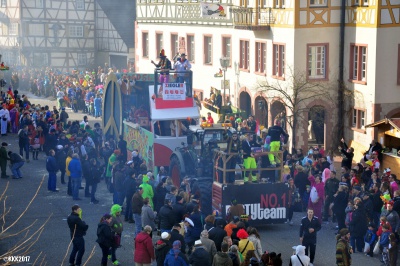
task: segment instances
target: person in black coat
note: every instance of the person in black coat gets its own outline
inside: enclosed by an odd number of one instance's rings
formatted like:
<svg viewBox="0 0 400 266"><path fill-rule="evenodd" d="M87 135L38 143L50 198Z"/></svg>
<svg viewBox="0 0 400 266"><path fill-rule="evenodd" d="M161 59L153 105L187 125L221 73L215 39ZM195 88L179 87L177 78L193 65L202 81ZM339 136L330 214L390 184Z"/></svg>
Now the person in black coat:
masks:
<svg viewBox="0 0 400 266"><path fill-rule="evenodd" d="M194 250L190 256L189 259L189 263L193 266L211 266L212 264L210 260L210 256L203 245L202 246L201 240L196 240L194 246Z"/></svg>
<svg viewBox="0 0 400 266"><path fill-rule="evenodd" d="M369 160L371 155L373 152L377 152L378 154L378 159L381 163L383 158L382 150L383 152L383 148L381 144L375 140L372 140L371 144L370 144L369 148L364 154L364 161L368 161Z"/></svg>
<svg viewBox="0 0 400 266"><path fill-rule="evenodd" d="M170 234L166 232L165 232L161 234L161 239L160 239L156 242L154 246L157 265L158 266L164 266L164 262L167 255L171 249L172 247L170 240L169 242L170 236Z"/></svg>
<svg viewBox="0 0 400 266"><path fill-rule="evenodd" d="M338 191L334 196L333 204L334 203L332 210L336 216L338 223L338 230L339 232L342 228L346 228L345 221L346 215L345 210L347 206L348 202L348 188L346 183L344 183L340 182L339 185Z"/></svg>
<svg viewBox="0 0 400 266"><path fill-rule="evenodd" d="M48 155L49 150L53 149L54 150L55 150L58 140L58 138L56 134L56 130L53 128L52 127L49 134L45 135L45 139L44 150Z"/></svg>
<svg viewBox="0 0 400 266"><path fill-rule="evenodd" d="M90 185L90 164L88 155L87 154L81 157L83 157L81 160L82 173L85 180L85 197L90 197L89 187ZM88 180L89 177L89 182Z"/></svg>
<svg viewBox="0 0 400 266"><path fill-rule="evenodd" d="M97 185L100 181L101 173L102 175L102 170L99 162L94 158L93 158L89 160L90 167L89 165L89 173L87 177L86 176L86 181L87 183L85 189L86 189L87 185L91 187L90 195L91 199L91 204L96 204L100 202L96 199L95 194L97 190Z"/></svg>
<svg viewBox="0 0 400 266"><path fill-rule="evenodd" d="M69 259L69 265L82 265L82 258L85 252L85 242L83 237L88 229L88 225L81 219L82 211L78 204L72 205L72 213L68 216L67 221L69 228L73 246Z"/></svg>
<svg viewBox="0 0 400 266"><path fill-rule="evenodd" d="M159 229L160 227L161 232L170 232L175 223L174 222L174 215L172 209L171 201L167 199L165 199L165 203L163 207L162 206L158 214L159 224Z"/></svg>
<svg viewBox="0 0 400 266"><path fill-rule="evenodd" d="M58 145L57 148L56 155L55 155L58 167L61 173L61 182L62 184L66 184L65 180L66 166L66 162L67 154L65 149L60 145Z"/></svg>
<svg viewBox="0 0 400 266"><path fill-rule="evenodd" d="M174 223L180 223L183 219L183 217L186 213L186 208L183 204L183 199L180 195L176 196L176 202L173 206L172 204L172 209L174 217Z"/></svg>
<svg viewBox="0 0 400 266"><path fill-rule="evenodd" d="M301 221L300 232L299 237L300 235L300 241L302 245L306 247L306 248L305 252L308 257L309 251L310 253L310 263L313 263L314 261L316 247L317 237L317 232L321 229L321 225L317 217L314 216L314 212L312 209L308 209L307 212L307 216L303 217Z"/></svg>
<svg viewBox="0 0 400 266"><path fill-rule="evenodd" d="M364 206L362 202L358 202L353 206L355 206L355 210L353 211L352 218L349 224L350 238L350 243L354 252L363 252L364 241L363 237L367 231L367 227L368 223L367 218L365 211Z"/></svg>
<svg viewBox="0 0 400 266"><path fill-rule="evenodd" d="M213 240L216 246L217 251L221 251L221 245L223 241L225 236L227 236L227 232L223 229L224 227L224 221L221 219L217 219L216 222L216 226L212 228L208 231L209 236L207 237L211 240Z"/></svg>
<svg viewBox="0 0 400 266"><path fill-rule="evenodd" d="M127 142L123 139L123 135L120 135L119 138L119 140L117 144L119 149L121 152L121 161L124 163L126 163L127 159Z"/></svg>
<svg viewBox="0 0 400 266"><path fill-rule="evenodd" d="M339 149L343 156L343 158L341 163L341 167L345 166L349 169L352 169L352 162L354 155L354 150L352 147L348 147L343 138L341 140L341 146L339 146Z"/></svg>
<svg viewBox="0 0 400 266"><path fill-rule="evenodd" d="M380 199L381 194L380 187L380 183L377 183L373 184L371 192L373 194L370 196L372 199L372 203L373 217L373 221L376 226L378 226L380 221L381 211L382 210L383 202L381 198Z"/></svg>
<svg viewBox="0 0 400 266"><path fill-rule="evenodd" d="M98 225L97 232L97 237L98 237L96 241L99 245L102 251L102 256L101 265L103 266L107 265L108 254L110 249L114 244L114 234L112 230L111 229L110 224L112 220L112 216L109 214L105 214Z"/></svg>
<svg viewBox="0 0 400 266"><path fill-rule="evenodd" d="M171 235L169 240L171 244L172 243L173 243L177 240L179 240L181 244L181 251L184 255L186 252L186 243L184 240L184 236L179 233L180 229L181 231L181 226L179 223L175 223L173 227L170 234Z"/></svg>
<svg viewBox="0 0 400 266"><path fill-rule="evenodd" d="M155 210L155 211L159 212L160 209L164 204L165 197L168 192L166 188L166 179L165 177L161 179L161 181L157 186L155 190L155 195L153 199Z"/></svg>
<svg viewBox="0 0 400 266"><path fill-rule="evenodd" d="M56 188L56 174L58 170L58 166L55 157L55 152L54 150L50 150L49 153L49 155L46 160L46 170L47 170L49 174L48 185L48 190L54 192L58 192L58 190Z"/></svg>
<svg viewBox="0 0 400 266"><path fill-rule="evenodd" d="M297 189L298 187L299 193L302 197L303 196L306 190L306 186L309 185L310 185L310 181L308 179L308 174L303 171L303 167L300 165L296 165L296 168L298 171L294 178L294 183L296 187Z"/></svg>
<svg viewBox="0 0 400 266"><path fill-rule="evenodd" d="M394 196L393 200L394 202L393 206L393 210L397 212L400 216L400 190L398 190L394 192Z"/></svg>
<svg viewBox="0 0 400 266"><path fill-rule="evenodd" d="M134 222L133 218L132 205L132 198L137 189L136 179L136 175L134 170L133 169L133 162L132 164L131 160L125 168L125 178L123 186L124 186L125 190L126 203L125 216L125 221L129 221L127 222L132 223Z"/></svg>

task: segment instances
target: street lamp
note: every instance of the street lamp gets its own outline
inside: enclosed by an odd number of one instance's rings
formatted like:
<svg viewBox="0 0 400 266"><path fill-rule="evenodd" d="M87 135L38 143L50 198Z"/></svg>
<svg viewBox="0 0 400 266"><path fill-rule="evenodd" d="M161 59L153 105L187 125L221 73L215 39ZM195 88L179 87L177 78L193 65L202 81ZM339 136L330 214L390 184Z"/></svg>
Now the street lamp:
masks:
<svg viewBox="0 0 400 266"><path fill-rule="evenodd" d="M223 78L223 84L224 96L223 105L226 105L226 95L225 91L226 87L226 82L225 75L227 70L227 66L228 68L230 64L230 58L228 57L221 57L220 60L220 64L224 73ZM229 95L229 99L230 97L230 86L228 91Z"/></svg>

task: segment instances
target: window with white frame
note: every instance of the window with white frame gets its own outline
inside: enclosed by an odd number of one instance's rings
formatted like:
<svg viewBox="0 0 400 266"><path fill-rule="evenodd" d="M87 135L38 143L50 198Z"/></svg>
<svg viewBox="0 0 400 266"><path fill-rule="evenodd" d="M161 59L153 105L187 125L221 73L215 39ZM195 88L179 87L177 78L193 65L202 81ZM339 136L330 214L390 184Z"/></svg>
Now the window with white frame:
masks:
<svg viewBox="0 0 400 266"><path fill-rule="evenodd" d="M222 37L222 53L224 57L230 57L228 58L232 59L231 50L231 37ZM229 66L231 66L231 63L230 63L229 62ZM231 62L231 59L230 61Z"/></svg>
<svg viewBox="0 0 400 266"><path fill-rule="evenodd" d="M250 49L249 45L249 41L245 40L240 40L240 52L239 67L240 69L247 70L249 69L249 60L250 52L249 54Z"/></svg>
<svg viewBox="0 0 400 266"><path fill-rule="evenodd" d="M44 25L42 24L29 24L29 28L28 32L30 36L44 36Z"/></svg>
<svg viewBox="0 0 400 266"><path fill-rule="evenodd" d="M353 109L352 118L352 128L359 129L365 129L365 110L355 108Z"/></svg>
<svg viewBox="0 0 400 266"><path fill-rule="evenodd" d="M85 53L78 53L77 57L77 61L79 66L86 66L87 64L87 54Z"/></svg>
<svg viewBox="0 0 400 266"><path fill-rule="evenodd" d="M48 66L50 62L49 63L49 58L47 53L34 53L33 56L33 65L36 66Z"/></svg>
<svg viewBox="0 0 400 266"><path fill-rule="evenodd" d="M212 36L204 36L204 64L211 65L212 65Z"/></svg>
<svg viewBox="0 0 400 266"><path fill-rule="evenodd" d="M83 37L83 26L70 25L69 28L69 36L72 37Z"/></svg>
<svg viewBox="0 0 400 266"><path fill-rule="evenodd" d="M44 1L46 0L35 0L36 4L36 8L44 8Z"/></svg>
<svg viewBox="0 0 400 266"><path fill-rule="evenodd" d="M193 35L187 35L187 57L190 62L193 63L195 62L195 36Z"/></svg>
<svg viewBox="0 0 400 266"><path fill-rule="evenodd" d="M161 50L161 48L162 50L164 46L163 43L163 34L161 33L156 33L156 51L158 52L158 56Z"/></svg>
<svg viewBox="0 0 400 266"><path fill-rule="evenodd" d="M179 43L178 34L171 34L171 54L172 58L178 51L179 53Z"/></svg>
<svg viewBox="0 0 400 266"><path fill-rule="evenodd" d="M327 49L327 45L314 45L312 44L308 46L308 72L307 74L309 79L324 79L327 77L326 73Z"/></svg>
<svg viewBox="0 0 400 266"><path fill-rule="evenodd" d="M285 45L283 44L273 44L273 77L275 77L284 78L285 72Z"/></svg>
<svg viewBox="0 0 400 266"><path fill-rule="evenodd" d="M327 6L327 0L309 0L310 2L310 6Z"/></svg>
<svg viewBox="0 0 400 266"><path fill-rule="evenodd" d="M264 74L266 69L266 43L260 42L256 42L256 49L255 72Z"/></svg>
<svg viewBox="0 0 400 266"><path fill-rule="evenodd" d="M8 34L11 35L18 35L18 23L10 23L9 25Z"/></svg>
<svg viewBox="0 0 400 266"><path fill-rule="evenodd" d="M350 79L354 81L365 82L366 82L367 66L367 46L365 45L357 45L353 44L351 45L350 54L351 61L350 68Z"/></svg>
<svg viewBox="0 0 400 266"><path fill-rule="evenodd" d="M2 61L5 62L6 65L15 65L16 63L16 56L14 52L10 51L5 51L4 50L3 55Z"/></svg>
<svg viewBox="0 0 400 266"><path fill-rule="evenodd" d="M7 8L7 0L1 0L1 7L5 8L6 6Z"/></svg>
<svg viewBox="0 0 400 266"><path fill-rule="evenodd" d="M75 1L76 7L76 9L79 10L84 10L85 8L85 0L77 0Z"/></svg>
<svg viewBox="0 0 400 266"><path fill-rule="evenodd" d="M142 56L145 57L149 57L149 37L148 32L142 32Z"/></svg>

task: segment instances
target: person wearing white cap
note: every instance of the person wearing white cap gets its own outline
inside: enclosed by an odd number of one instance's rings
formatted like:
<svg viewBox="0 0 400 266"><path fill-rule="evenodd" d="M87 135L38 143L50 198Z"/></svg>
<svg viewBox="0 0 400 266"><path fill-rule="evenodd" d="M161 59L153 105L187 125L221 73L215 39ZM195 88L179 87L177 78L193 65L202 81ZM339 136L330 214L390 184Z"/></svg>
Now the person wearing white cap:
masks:
<svg viewBox="0 0 400 266"><path fill-rule="evenodd" d="M203 245L201 240L196 240L194 244L194 249L192 253L189 258L189 263L193 266L200 266L211 265L210 256L209 254Z"/></svg>
<svg viewBox="0 0 400 266"><path fill-rule="evenodd" d="M193 230L194 224L193 222L190 218L186 217L184 221L185 233L184 237L185 241L185 242L188 246L189 251L188 255L189 254L192 252L192 248L197 238L194 234L194 228Z"/></svg>
<svg viewBox="0 0 400 266"><path fill-rule="evenodd" d="M180 55L180 59L175 62L174 67L177 72L177 83L186 83L187 88L187 96L191 98L191 80L187 72L189 72L192 66L191 67L190 61L186 59L186 55L187 54L183 53Z"/></svg>
<svg viewBox="0 0 400 266"><path fill-rule="evenodd" d="M163 266L166 257L172 247L172 246L169 240L171 236L170 235L169 233L165 232L164 231L161 235L161 239L160 239L156 242L154 246L156 259L157 263L157 266Z"/></svg>

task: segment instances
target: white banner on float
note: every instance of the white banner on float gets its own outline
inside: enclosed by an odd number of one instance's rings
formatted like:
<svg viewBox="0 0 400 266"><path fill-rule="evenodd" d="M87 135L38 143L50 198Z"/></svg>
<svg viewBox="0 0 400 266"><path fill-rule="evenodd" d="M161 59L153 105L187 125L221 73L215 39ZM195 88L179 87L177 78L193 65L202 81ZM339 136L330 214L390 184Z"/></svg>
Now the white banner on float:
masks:
<svg viewBox="0 0 400 266"><path fill-rule="evenodd" d="M163 100L185 100L186 98L186 84L184 83L163 83Z"/></svg>

